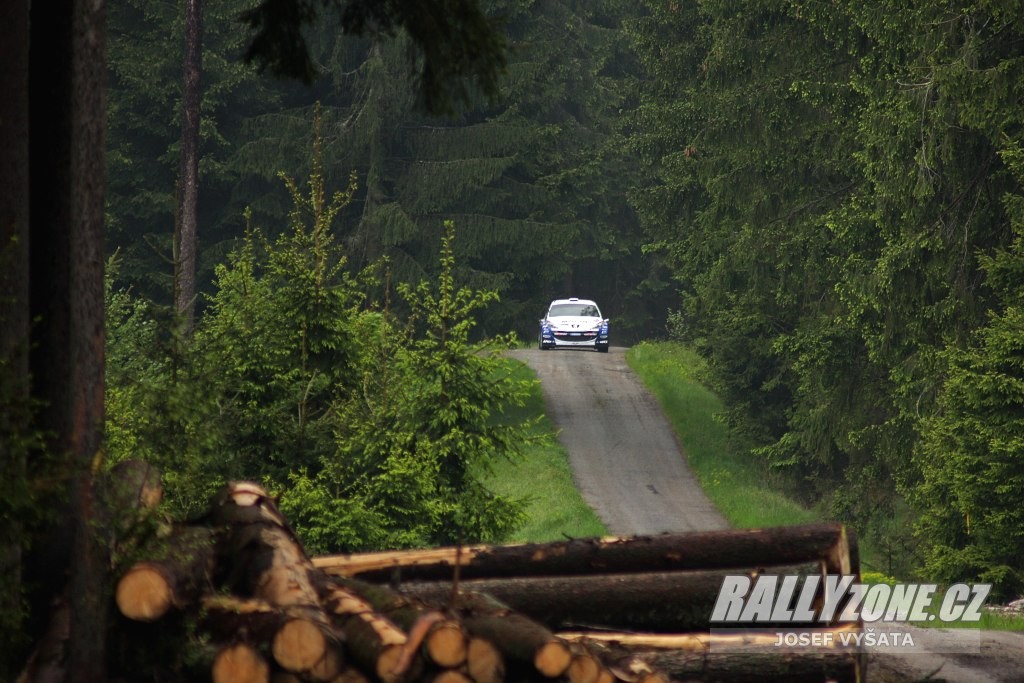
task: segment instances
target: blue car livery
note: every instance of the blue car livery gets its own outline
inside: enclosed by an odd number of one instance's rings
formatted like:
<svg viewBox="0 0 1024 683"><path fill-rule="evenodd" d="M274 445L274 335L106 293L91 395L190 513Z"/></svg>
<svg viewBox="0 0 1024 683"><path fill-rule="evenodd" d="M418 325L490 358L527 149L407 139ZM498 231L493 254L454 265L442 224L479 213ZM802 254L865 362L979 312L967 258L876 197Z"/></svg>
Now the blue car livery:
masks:
<svg viewBox="0 0 1024 683"><path fill-rule="evenodd" d="M609 321L603 317L596 303L588 299L569 298L552 300L546 315L540 321L539 348L543 350L566 347L580 347L593 348L600 352L607 352L609 347Z"/></svg>

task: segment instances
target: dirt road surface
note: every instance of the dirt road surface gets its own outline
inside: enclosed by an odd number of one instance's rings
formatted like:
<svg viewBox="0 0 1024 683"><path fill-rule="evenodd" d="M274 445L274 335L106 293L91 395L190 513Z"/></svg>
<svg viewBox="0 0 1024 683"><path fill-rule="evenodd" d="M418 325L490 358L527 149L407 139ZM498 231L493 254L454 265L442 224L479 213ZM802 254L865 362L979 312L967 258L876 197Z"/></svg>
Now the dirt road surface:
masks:
<svg viewBox="0 0 1024 683"><path fill-rule="evenodd" d="M624 348L612 347L607 355L588 350L517 350L510 354L532 366L541 381L548 414L559 430L559 439L566 448L579 491L614 535L632 535L722 529L729 526L700 489L670 426L657 403L626 364ZM872 654L868 666L867 683L906 683L912 681L960 683L1024 683L1024 634L988 631L982 632L977 653ZM899 625L884 628L910 630L918 640L922 629Z"/></svg>
<svg viewBox="0 0 1024 683"><path fill-rule="evenodd" d="M624 349L612 347L607 355L588 350L516 350L513 355L533 367L541 381L548 414L560 431L559 438L568 451L576 483L583 496L614 535L639 535L675 531L697 531L729 528L727 523L700 489L657 402L626 365Z"/></svg>

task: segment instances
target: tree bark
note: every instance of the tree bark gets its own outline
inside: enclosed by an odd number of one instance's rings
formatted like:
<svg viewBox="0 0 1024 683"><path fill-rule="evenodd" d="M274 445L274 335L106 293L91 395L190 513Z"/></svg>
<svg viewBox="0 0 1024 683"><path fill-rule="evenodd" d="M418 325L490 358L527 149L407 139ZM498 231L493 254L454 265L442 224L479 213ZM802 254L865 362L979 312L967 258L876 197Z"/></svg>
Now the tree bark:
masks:
<svg viewBox="0 0 1024 683"><path fill-rule="evenodd" d="M713 654L679 651L656 651L639 655L646 661L675 680L696 681L726 681L730 683L762 683L766 681L785 681L795 683L822 683L829 680L838 683L860 683L864 675L860 657L852 653L806 653L790 656L776 652Z"/></svg>
<svg viewBox="0 0 1024 683"><path fill-rule="evenodd" d="M481 546L314 557L314 565L331 574L355 576L368 581L430 581L451 579L455 563L459 562L462 579L670 571L698 569L707 570L794 564L822 560L829 572L846 574L859 565L855 535L846 527L832 522L787 527L670 534L643 537L570 540L564 542L499 546Z"/></svg>
<svg viewBox="0 0 1024 683"><path fill-rule="evenodd" d="M335 630L320 601L319 576L285 520L265 490L250 482L232 482L218 497L211 515L215 522L227 526L218 555L222 566L226 568L222 578L225 587L244 597L255 597L280 610L286 618L274 635L271 646L275 660L288 670L299 673L307 672L323 659L335 638Z"/></svg>
<svg viewBox="0 0 1024 683"><path fill-rule="evenodd" d="M29 1L9 0L0 4L0 93L0 151L0 234L0 467L5 473L6 483L16 490L27 490L27 455L31 424L29 372L29 176ZM24 631L22 616L22 550L25 530L19 520L23 518L22 502L13 496L6 496L0 503L0 515L7 521L0 532L0 576L5 577L0 592L0 635L9 644ZM15 670L14 651L0 658L0 680L10 680Z"/></svg>
<svg viewBox="0 0 1024 683"><path fill-rule="evenodd" d="M260 599L242 599L222 595L205 597L202 601L202 626L216 641L229 642L244 633L249 643L266 643L275 662L284 670L317 681L331 680L341 672L343 663L339 639L329 637L320 625L286 609L280 609Z"/></svg>
<svg viewBox="0 0 1024 683"><path fill-rule="evenodd" d="M404 677L412 660L407 654L408 635L386 617L374 611L371 605L360 596L340 586L333 586L324 591L324 601L335 622L343 632L351 654L356 663L385 683L395 683Z"/></svg>
<svg viewBox="0 0 1024 683"><path fill-rule="evenodd" d="M491 641L505 655L506 661L520 663L548 678L556 678L566 673L572 660L572 654L568 642L556 637L549 629L514 611L491 596L479 593L460 593L456 599L456 611L470 633Z"/></svg>
<svg viewBox="0 0 1024 683"><path fill-rule="evenodd" d="M506 671L504 658L500 651L490 640L477 636L471 636L467 648L467 672L474 683L499 683L504 679Z"/></svg>
<svg viewBox="0 0 1024 683"><path fill-rule="evenodd" d="M175 304L186 332L191 332L194 322L196 291L199 167L201 120L201 84L203 0L185 0L185 41L183 67L181 155L178 219L178 227L175 243Z"/></svg>
<svg viewBox="0 0 1024 683"><path fill-rule="evenodd" d="M668 635L602 632L560 633L571 642L583 642L614 671L617 679L630 683L653 683L663 681L666 674L674 680L698 681L759 682L769 680L802 681L817 683L825 681L847 682L862 681L865 669L863 654L837 645L803 649L797 656L781 652L774 644L777 637L766 634L752 634L734 637L703 633ZM836 633L857 629L849 626L821 630Z"/></svg>
<svg viewBox="0 0 1024 683"><path fill-rule="evenodd" d="M414 632L422 628L426 632L415 639L422 641L421 649L428 660L443 668L453 668L463 665L468 655L469 636L458 622L445 618L435 607L431 607L409 595L400 593L388 587L357 580L339 578L334 580L335 584L362 597L378 612L389 619L412 636Z"/></svg>
<svg viewBox="0 0 1024 683"><path fill-rule="evenodd" d="M69 672L74 681L105 681L105 640L108 598L107 559L97 536L97 505L94 488L101 457L100 450L104 403L103 388L104 331L103 280L105 68L105 3L101 0L59 0L54 3L32 3L30 21L30 113L33 126L30 137L32 247L29 260L35 345L30 359L35 396L42 406L38 426L53 436L48 449L66 464L69 506L65 531L73 558L69 597L71 602Z"/></svg>
<svg viewBox="0 0 1024 683"><path fill-rule="evenodd" d="M219 651L214 660L212 667L211 676L213 683L269 683L270 677L270 667L267 661L255 648L245 643L238 643L224 647Z"/></svg>
<svg viewBox="0 0 1024 683"><path fill-rule="evenodd" d="M116 604L123 615L137 621L152 621L162 617L172 609L182 609L196 600L204 589L210 590L216 552L215 531L204 526L181 526L175 528L162 556L136 563L117 582L115 593Z"/></svg>
<svg viewBox="0 0 1024 683"><path fill-rule="evenodd" d="M514 610L555 630L592 627L667 633L708 630L711 626L709 621L725 576L740 573L736 570L688 571L517 578L474 579L460 582L462 590L490 595ZM451 592L451 584L446 582L417 582L403 584L403 591L431 603L443 603ZM819 564L770 568L772 573L793 573L807 575L821 572Z"/></svg>

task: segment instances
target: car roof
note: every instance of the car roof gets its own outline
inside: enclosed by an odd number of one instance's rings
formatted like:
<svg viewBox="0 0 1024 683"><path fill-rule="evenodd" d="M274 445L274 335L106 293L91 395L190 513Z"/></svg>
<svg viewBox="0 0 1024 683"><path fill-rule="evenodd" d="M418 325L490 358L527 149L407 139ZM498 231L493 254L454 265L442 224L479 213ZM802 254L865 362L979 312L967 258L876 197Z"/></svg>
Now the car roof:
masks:
<svg viewBox="0 0 1024 683"><path fill-rule="evenodd" d="M593 300L576 298L572 297L573 298L559 299L553 300L549 306L552 306L558 304L576 303L583 304L598 305Z"/></svg>

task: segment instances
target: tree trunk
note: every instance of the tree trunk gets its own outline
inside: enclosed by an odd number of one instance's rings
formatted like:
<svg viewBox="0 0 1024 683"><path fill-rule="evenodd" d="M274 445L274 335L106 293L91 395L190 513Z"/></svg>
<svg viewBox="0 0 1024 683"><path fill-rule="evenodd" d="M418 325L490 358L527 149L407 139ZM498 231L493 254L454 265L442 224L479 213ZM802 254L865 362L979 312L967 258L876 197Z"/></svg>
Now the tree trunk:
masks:
<svg viewBox="0 0 1024 683"><path fill-rule="evenodd" d="M798 655L787 654L774 645L777 639L775 635L750 633L739 636L699 633L661 636L646 634L604 632L562 633L570 641L584 643L612 669L619 680L629 683L653 683L668 674L675 680L698 681L759 682L769 680L804 681L815 683L826 681L847 682L862 682L865 670L863 654L837 645L802 648ZM821 630L830 631L835 635L843 631L853 631L860 627L847 626Z"/></svg>
<svg viewBox="0 0 1024 683"><path fill-rule="evenodd" d="M460 593L456 600L456 611L469 632L493 642L511 663L519 663L548 678L556 678L566 673L572 660L572 654L568 642L557 637L549 630L525 616L514 611L489 595L477 593Z"/></svg>
<svg viewBox="0 0 1024 683"><path fill-rule="evenodd" d="M477 636L471 636L467 648L467 672L474 683L499 683L504 680L506 671L504 658L500 651L490 640Z"/></svg>
<svg viewBox="0 0 1024 683"><path fill-rule="evenodd" d="M295 614L258 599L241 599L221 595L203 598L202 603L202 625L216 641L229 642L244 632L249 643L266 643L275 662L284 670L317 681L331 680L342 671L342 660L339 640L327 636L320 625L305 618L303 614Z"/></svg>
<svg viewBox="0 0 1024 683"><path fill-rule="evenodd" d="M211 676L213 683L270 683L270 666L264 657L253 647L244 643L237 643L225 647L217 653L212 666Z"/></svg>
<svg viewBox="0 0 1024 683"><path fill-rule="evenodd" d="M855 535L846 527L832 522L788 527L668 534L643 537L571 540L559 543L527 544L508 546L480 546L314 557L314 564L332 574L355 576L368 581L430 581L451 579L455 563L459 562L461 578L484 578L670 571L695 569L708 570L794 564L822 559L830 573L846 574L859 565Z"/></svg>
<svg viewBox="0 0 1024 683"><path fill-rule="evenodd" d="M335 580L336 584L357 594L368 602L375 610L388 618L410 635L410 639L422 640L422 650L427 659L440 667L449 668L461 666L468 656L468 635L459 623L446 618L436 609L412 597L384 586L356 580L340 578ZM414 633L421 629L425 630L421 637L412 638Z"/></svg>
<svg viewBox="0 0 1024 683"><path fill-rule="evenodd" d="M370 604L360 596L340 586L333 586L324 591L324 601L336 624L344 633L353 658L364 670L369 672L385 683L395 683L405 676L412 661L406 649L408 637L400 628L386 617L375 612Z"/></svg>
<svg viewBox="0 0 1024 683"><path fill-rule="evenodd" d="M28 67L29 63L29 4L27 0L8 0L0 4L0 123L0 214L0 468L5 474L5 482L12 490L27 491L27 450L31 432L29 357L29 141ZM25 515L16 496L6 495L0 502L0 517L7 520L0 531L0 576L6 577L0 588L0 639L11 644L24 632L22 600L22 551L25 530L19 521ZM0 681L14 678L16 652L0 657Z"/></svg>
<svg viewBox="0 0 1024 683"><path fill-rule="evenodd" d="M682 651L656 651L639 655L658 670L666 673L675 680L696 681L726 681L730 683L762 683L766 681L786 681L790 683L823 683L828 680L837 683L859 683L863 680L864 672L860 656L854 653L806 653L790 656L776 652L742 652L722 654L713 654Z"/></svg>
<svg viewBox="0 0 1024 683"><path fill-rule="evenodd" d="M555 630L592 627L667 633L708 630L711 626L709 621L725 576L738 574L737 570L689 571L516 578L479 579L461 581L460 586L463 590L490 595L515 610ZM403 590L430 603L443 603L451 592L451 584L447 582L418 582L403 584ZM768 568L773 572L808 575L821 572L820 564Z"/></svg>
<svg viewBox="0 0 1024 683"><path fill-rule="evenodd" d="M201 112L201 78L203 0L185 0L185 44L183 66L181 157L178 218L178 228L175 243L175 304L186 332L191 332L194 320L196 293L198 200Z"/></svg>
<svg viewBox="0 0 1024 683"><path fill-rule="evenodd" d="M211 577L214 569L215 547L215 532L208 527L196 526L176 527L170 539L166 540L166 550L163 556L135 563L117 582L115 593L116 604L123 615L137 621L152 621L162 617L172 609L181 609L198 598L201 592L212 585Z"/></svg>
<svg viewBox="0 0 1024 683"><path fill-rule="evenodd" d="M42 406L38 425L52 436L48 449L67 465L65 472L69 501L63 537L73 556L69 596L71 607L68 670L75 681L105 681L105 640L108 600L107 559L97 536L97 506L93 484L101 459L100 451L103 416L104 303L103 298L104 142L105 100L105 3L101 0L59 0L54 3L32 4L30 22L30 148L32 249L30 254L32 315L37 319L31 363L34 394Z"/></svg>
<svg viewBox="0 0 1024 683"><path fill-rule="evenodd" d="M335 640L335 631L320 601L318 574L273 501L262 487L250 482L232 482L219 496L211 515L216 523L229 525L218 553L221 564L226 568L223 578L224 586L242 596L257 598L280 610L285 618L272 639L271 649L276 661L286 669L298 673L307 672L323 659Z"/></svg>

